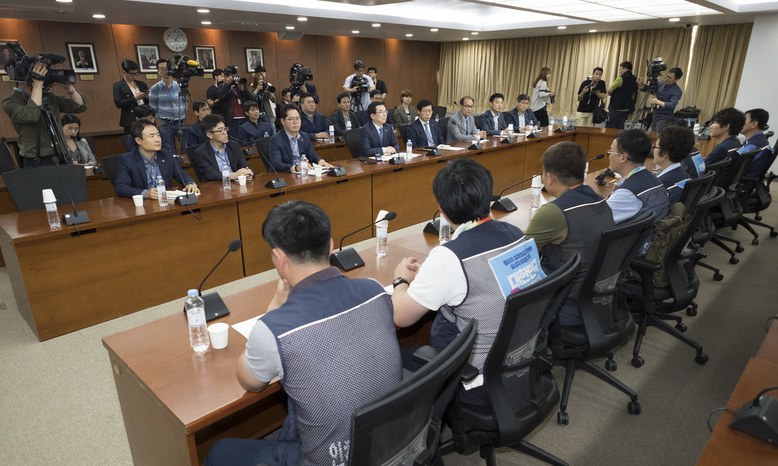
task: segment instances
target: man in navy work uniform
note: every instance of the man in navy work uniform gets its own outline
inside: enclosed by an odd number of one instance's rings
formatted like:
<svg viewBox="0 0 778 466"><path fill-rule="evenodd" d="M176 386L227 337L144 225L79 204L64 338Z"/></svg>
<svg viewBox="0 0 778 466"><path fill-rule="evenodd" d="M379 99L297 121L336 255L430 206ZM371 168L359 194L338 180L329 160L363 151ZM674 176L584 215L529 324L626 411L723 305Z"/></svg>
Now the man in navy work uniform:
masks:
<svg viewBox="0 0 778 466"><path fill-rule="evenodd" d="M676 125L669 125L664 128L654 146L654 161L661 171L656 176L667 188L670 204L680 201L682 196L685 183L691 178L684 168L681 162L694 150L695 138L692 128Z"/></svg>
<svg viewBox="0 0 778 466"><path fill-rule="evenodd" d="M468 362L480 372L498 331L506 301L489 263L490 259L519 245L523 238L521 230L511 224L491 219L490 214L493 181L489 171L472 159L453 160L438 172L433 182L433 193L440 207L441 214L455 230L450 241L432 249L423 264L415 257L404 258L396 268L392 300L394 307L394 323L400 327L407 327L415 323L430 310L437 311L430 333L429 345L438 349L446 347L473 318L477 320L477 337ZM489 404L488 395L482 385L459 393L460 400L464 403L483 406Z"/></svg>
<svg viewBox="0 0 778 466"><path fill-rule="evenodd" d="M158 195L156 181L159 176L163 178L167 189L171 189L173 178L181 184L186 192L198 194L200 190L190 176L174 165L178 163L171 154L162 151L162 141L160 132L154 124L146 120L138 120L131 127L131 134L137 145L135 149L122 155L118 159L115 180L115 189L118 195L124 197L129 197L140 194L146 198L157 199Z"/></svg>
<svg viewBox="0 0 778 466"><path fill-rule="evenodd" d="M238 360L236 371L238 382L248 391L262 391L277 376L288 396L288 417L275 440L225 439L216 443L205 461L206 465L327 465L346 464L349 456L351 416L356 409L383 396L401 381L403 375L399 347L393 322L391 299L380 284L370 279L348 279L328 263L333 246L329 220L325 212L317 206L303 201L291 201L272 208L262 226L262 235L271 248L271 259L280 278L266 313L258 319L248 338L245 350Z"/></svg>
<svg viewBox="0 0 778 466"><path fill-rule="evenodd" d="M600 244L602 232L615 226L611 210L605 200L590 187L583 184L586 159L583 149L577 143L567 141L555 144L545 151L542 161L543 167L542 175L543 184L555 200L540 207L528 226L525 235L534 238L541 255L541 264L547 275L562 267L576 252L581 255L581 267L575 277L573 286L558 315L558 324L565 326L583 326L577 303L578 294L583 281L593 264L596 252Z"/></svg>

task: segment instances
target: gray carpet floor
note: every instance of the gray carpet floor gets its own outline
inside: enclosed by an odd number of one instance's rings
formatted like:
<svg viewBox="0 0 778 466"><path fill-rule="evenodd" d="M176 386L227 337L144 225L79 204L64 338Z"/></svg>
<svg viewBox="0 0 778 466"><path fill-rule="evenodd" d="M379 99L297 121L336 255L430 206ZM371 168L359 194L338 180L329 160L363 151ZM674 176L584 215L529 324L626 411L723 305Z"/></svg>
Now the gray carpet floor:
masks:
<svg viewBox="0 0 778 466"><path fill-rule="evenodd" d="M626 413L628 397L584 372L577 372L569 404L570 425L557 426L555 412L529 436L528 440L575 465L693 465L709 437L706 420L712 410L725 404L749 358L755 353L764 336L766 319L777 314L778 290L772 275L778 261L778 241L761 232L762 243L751 247L750 236L744 230L731 233L747 246L736 266L727 263L728 256L713 246L707 247L709 262L720 267L726 278L715 283L710 272L698 269L701 285L698 299L699 315L685 318L690 336L702 344L711 361L703 367L694 362L694 351L657 329L650 328L641 352L647 362L640 370L630 366L631 342L616 353L618 369L614 374L638 392L643 412L637 416ZM179 311L180 299L44 342L39 342L17 311L6 270L0 269L0 465L32 465L133 464L107 356L100 338ZM217 288L223 295L233 293L266 281L275 273L271 271ZM523 455L504 448L497 453L499 465L540 464ZM445 458L447 465L483 464L477 454L465 457L454 454ZM778 224L775 206L764 215L767 223ZM556 380L561 384L564 370L555 367ZM405 230L418 235L417 227Z"/></svg>

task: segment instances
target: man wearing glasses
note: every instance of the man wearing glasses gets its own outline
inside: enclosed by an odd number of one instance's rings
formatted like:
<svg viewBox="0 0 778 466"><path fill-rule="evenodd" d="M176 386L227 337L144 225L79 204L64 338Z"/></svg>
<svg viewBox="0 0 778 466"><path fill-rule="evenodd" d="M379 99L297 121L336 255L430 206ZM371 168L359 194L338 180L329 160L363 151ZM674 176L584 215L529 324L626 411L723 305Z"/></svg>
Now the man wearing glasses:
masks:
<svg viewBox="0 0 778 466"><path fill-rule="evenodd" d="M125 136L130 133L130 128L135 120L133 113L133 109L138 106L148 102L149 95L147 83L135 79L139 72L139 67L137 63L131 60L126 59L121 62L123 73L123 79L113 84L113 98L116 107L120 109L120 124L123 128Z"/></svg>
<svg viewBox="0 0 778 466"><path fill-rule="evenodd" d="M196 175L201 182L222 180L222 174L225 169L230 172L230 179L235 180L241 175L253 176L253 172L249 168L238 142L229 140L229 130L226 126L224 118L220 115L211 114L204 117L201 124L209 141L202 144L190 154L190 160Z"/></svg>
<svg viewBox="0 0 778 466"><path fill-rule="evenodd" d="M486 137L486 132L478 129L475 123L474 117L472 116L474 105L474 99L468 95L460 99L459 103L460 107L460 111L453 115L450 119L447 126L447 142L450 143L458 141L466 141L471 142L475 139L481 139Z"/></svg>
<svg viewBox="0 0 778 466"><path fill-rule="evenodd" d="M305 155L309 162L318 164L326 168L332 167L318 155L313 147L307 134L300 132L301 120L299 110L294 105L286 105L279 110L278 115L282 123L282 130L269 139L269 155L270 169L274 171L300 173L300 162L302 155Z"/></svg>

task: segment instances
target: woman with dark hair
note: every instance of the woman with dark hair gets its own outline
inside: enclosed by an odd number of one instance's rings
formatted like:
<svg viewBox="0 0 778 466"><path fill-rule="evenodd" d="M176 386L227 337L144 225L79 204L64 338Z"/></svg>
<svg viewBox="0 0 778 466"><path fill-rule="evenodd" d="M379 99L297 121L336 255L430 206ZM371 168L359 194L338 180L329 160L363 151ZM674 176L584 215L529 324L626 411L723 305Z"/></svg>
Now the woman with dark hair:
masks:
<svg viewBox="0 0 778 466"><path fill-rule="evenodd" d="M549 91L548 82L552 70L548 67L543 67L534 82L533 87L531 101L531 110L538 119L541 126L548 126L549 120L547 109L547 104L552 103L552 99L557 93Z"/></svg>
<svg viewBox="0 0 778 466"><path fill-rule="evenodd" d="M87 141L79 136L81 122L79 118L72 114L64 114L61 119L61 123L67 151L69 157L74 165L89 165L93 166L97 165L97 161Z"/></svg>
<svg viewBox="0 0 778 466"><path fill-rule="evenodd" d="M123 79L113 84L113 97L115 106L121 110L120 119L120 125L124 130L124 134L129 134L131 125L135 120L132 110L137 106L148 102L149 97L147 83L135 80L136 75L140 72L138 64L132 60L126 59L121 62L121 67L123 71Z"/></svg>
<svg viewBox="0 0 778 466"><path fill-rule="evenodd" d="M410 125L417 118L416 108L412 105L413 95L410 90L403 90L401 93L401 103L394 111L394 121L399 125Z"/></svg>

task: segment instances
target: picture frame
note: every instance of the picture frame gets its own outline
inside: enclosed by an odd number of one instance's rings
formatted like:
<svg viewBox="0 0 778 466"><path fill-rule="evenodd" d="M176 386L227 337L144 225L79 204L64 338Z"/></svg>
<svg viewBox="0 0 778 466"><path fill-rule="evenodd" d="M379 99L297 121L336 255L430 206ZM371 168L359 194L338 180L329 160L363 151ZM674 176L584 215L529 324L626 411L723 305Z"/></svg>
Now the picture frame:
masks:
<svg viewBox="0 0 778 466"><path fill-rule="evenodd" d="M91 43L66 43L71 66L76 74L99 74L98 66L94 49L94 45Z"/></svg>
<svg viewBox="0 0 778 466"><path fill-rule="evenodd" d="M194 46L195 54L195 59L200 63L200 67L202 67L205 72L213 72L216 67L215 46Z"/></svg>
<svg viewBox="0 0 778 466"><path fill-rule="evenodd" d="M136 44L135 46L141 73L157 73L157 63L160 58L159 47L155 44Z"/></svg>
<svg viewBox="0 0 778 466"><path fill-rule="evenodd" d="M263 49L261 48L245 48L246 64L246 69L248 73L254 73L257 66L264 66Z"/></svg>

